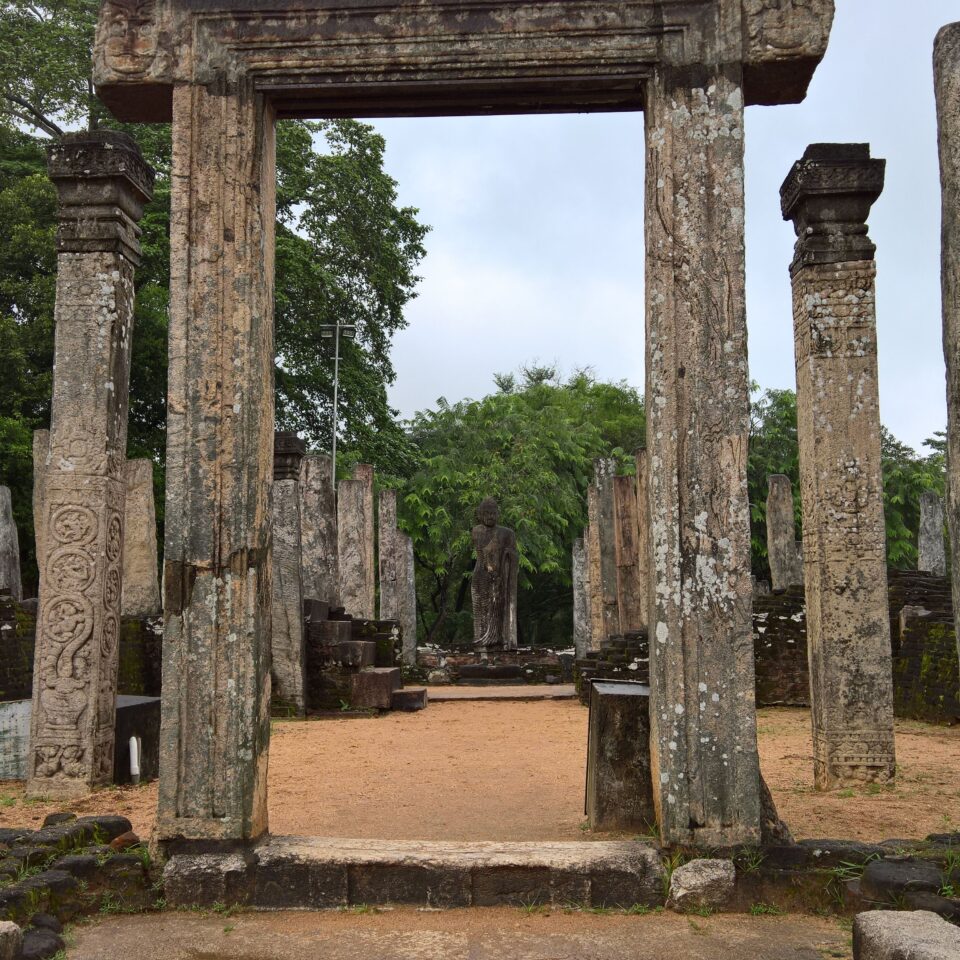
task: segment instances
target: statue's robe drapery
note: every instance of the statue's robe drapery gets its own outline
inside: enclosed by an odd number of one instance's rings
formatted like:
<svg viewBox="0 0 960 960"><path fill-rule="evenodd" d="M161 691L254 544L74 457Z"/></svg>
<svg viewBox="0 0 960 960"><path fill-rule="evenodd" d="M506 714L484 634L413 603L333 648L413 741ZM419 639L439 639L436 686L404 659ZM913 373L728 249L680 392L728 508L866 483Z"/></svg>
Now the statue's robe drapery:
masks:
<svg viewBox="0 0 960 960"><path fill-rule="evenodd" d="M474 527L472 534L477 560L472 579L472 598L474 625L474 646L486 649L517 649L517 596L518 558L515 533L508 528L500 526L491 527L481 524Z"/></svg>

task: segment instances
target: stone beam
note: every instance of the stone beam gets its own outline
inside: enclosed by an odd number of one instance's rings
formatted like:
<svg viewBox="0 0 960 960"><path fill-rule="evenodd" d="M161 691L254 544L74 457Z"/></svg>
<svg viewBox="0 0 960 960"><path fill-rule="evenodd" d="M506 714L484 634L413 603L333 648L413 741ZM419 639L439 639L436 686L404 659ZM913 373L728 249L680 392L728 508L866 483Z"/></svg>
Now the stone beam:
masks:
<svg viewBox="0 0 960 960"><path fill-rule="evenodd" d="M171 230L171 271L164 575L164 637L159 796L156 835L158 839L249 840L266 831L272 580L270 542L273 441L273 257L276 177L273 116L267 103L246 84L213 88L183 84L174 91Z"/></svg>
<svg viewBox="0 0 960 960"><path fill-rule="evenodd" d="M39 607L35 653L28 795L73 798L112 781L115 707L119 651L125 499L124 475L135 270L140 255L138 222L152 191L153 176L132 138L109 130L66 135L49 150L49 174L58 191L57 276L53 391L47 467L41 483L42 526Z"/></svg>
<svg viewBox="0 0 960 960"><path fill-rule="evenodd" d="M748 377L744 287L743 98L741 69L734 66L695 76L660 70L646 89L646 411L653 591L650 612L651 747L655 801L664 842L722 846L759 841L760 810L751 613L750 538L747 489Z"/></svg>
<svg viewBox="0 0 960 960"><path fill-rule="evenodd" d="M866 144L812 144L790 172L781 189L782 215L793 223L798 238L791 268L796 361L800 482L804 524L804 566L814 754L815 784L819 790L864 781L890 781L895 769L891 648L888 606L876 342L874 246L867 235L866 216L883 189L885 161L871 159Z"/></svg>
<svg viewBox="0 0 960 960"><path fill-rule="evenodd" d="M100 96L117 117L131 121L165 121L171 118L174 89L181 84L215 85L223 78L248 77L281 116L363 116L513 113L639 109L643 85L660 66L682 71L705 64L727 63L742 66L743 88L747 103L788 103L800 101L825 50L833 15L833 0L552 0L481 0L466 7L457 0L425 0L414 5L370 4L369 0L347 0L307 8L290 0L274 0L260 9L236 0L177 0L137 5L111 0L101 5L94 50L94 78Z"/></svg>

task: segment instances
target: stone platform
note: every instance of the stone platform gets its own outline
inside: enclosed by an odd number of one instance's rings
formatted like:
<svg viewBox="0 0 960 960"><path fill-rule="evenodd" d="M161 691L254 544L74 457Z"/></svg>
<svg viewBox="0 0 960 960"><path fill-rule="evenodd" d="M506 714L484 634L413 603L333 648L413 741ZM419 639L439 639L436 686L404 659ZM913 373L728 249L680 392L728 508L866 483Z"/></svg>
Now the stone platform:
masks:
<svg viewBox="0 0 960 960"><path fill-rule="evenodd" d="M165 899L170 906L210 906L215 903L242 904L261 909L312 909L364 905L411 904L429 907L450 907L547 904L578 904L586 907L656 905L662 898L663 869L655 847L641 842L482 842L382 841L297 837L272 837L247 852L173 854L164 869Z"/></svg>

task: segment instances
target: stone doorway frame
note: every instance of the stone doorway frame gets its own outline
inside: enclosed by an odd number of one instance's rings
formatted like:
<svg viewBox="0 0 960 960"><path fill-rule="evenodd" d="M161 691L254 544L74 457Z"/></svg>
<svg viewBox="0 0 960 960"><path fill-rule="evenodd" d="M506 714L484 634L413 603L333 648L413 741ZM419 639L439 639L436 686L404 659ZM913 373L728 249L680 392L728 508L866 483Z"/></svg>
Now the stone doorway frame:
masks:
<svg viewBox="0 0 960 960"><path fill-rule="evenodd" d="M120 120L173 123L164 666L158 839L164 842L254 841L267 831L271 545L274 162L274 123L283 117L426 116L644 109L646 131L646 382L651 532L651 743L655 798L664 842L724 846L758 841L760 812L751 627L750 541L746 478L748 403L744 293L743 109L745 105L801 101L828 40L834 0L425 0L390 4L377 0L343 0L310 10L287 0L257 6L254 0L105 0L95 42L95 83L102 99Z"/></svg>

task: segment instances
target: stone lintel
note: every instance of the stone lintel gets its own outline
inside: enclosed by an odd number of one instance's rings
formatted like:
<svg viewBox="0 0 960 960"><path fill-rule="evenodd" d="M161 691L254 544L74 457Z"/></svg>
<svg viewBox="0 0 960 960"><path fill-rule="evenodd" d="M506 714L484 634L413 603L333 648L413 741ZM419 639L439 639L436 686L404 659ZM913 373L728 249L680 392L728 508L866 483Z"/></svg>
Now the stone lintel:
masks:
<svg viewBox="0 0 960 960"><path fill-rule="evenodd" d="M155 174L143 158L135 141L126 134L114 131L88 131L68 134L48 148L48 175L57 188L59 200L57 238L57 253L120 252L134 264L138 264L140 253L138 223L145 205L152 197Z"/></svg>
<svg viewBox="0 0 960 960"><path fill-rule="evenodd" d="M301 464L306 452L306 444L296 433L279 431L274 433L274 480L299 480Z"/></svg>
<svg viewBox="0 0 960 960"><path fill-rule="evenodd" d="M866 221L872 205L880 195L884 186L885 160L871 159L869 144L811 144L802 159L796 162L780 188L782 217L792 221L798 237L791 271L812 263L832 263L874 260L875 246L868 236Z"/></svg>

